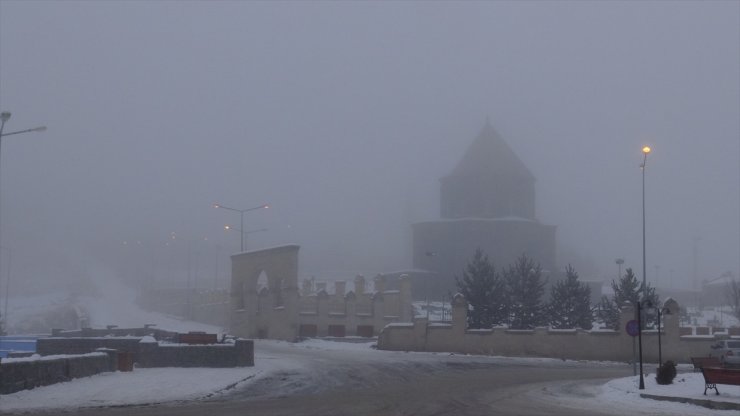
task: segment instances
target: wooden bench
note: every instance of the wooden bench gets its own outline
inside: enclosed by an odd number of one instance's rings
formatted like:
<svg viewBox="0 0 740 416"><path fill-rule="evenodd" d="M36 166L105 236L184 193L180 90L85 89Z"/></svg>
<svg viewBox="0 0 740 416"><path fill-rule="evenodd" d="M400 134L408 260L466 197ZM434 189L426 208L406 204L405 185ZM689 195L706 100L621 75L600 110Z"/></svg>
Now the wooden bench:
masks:
<svg viewBox="0 0 740 416"><path fill-rule="evenodd" d="M692 363L694 367L694 372L700 371L704 367L721 367L722 365L718 357L690 357Z"/></svg>
<svg viewBox="0 0 740 416"><path fill-rule="evenodd" d="M717 367L702 367L702 373L704 377L705 383L704 396L706 393L707 389L715 389L716 395L720 395L716 386L718 384L736 385L740 386L740 369L732 369Z"/></svg>

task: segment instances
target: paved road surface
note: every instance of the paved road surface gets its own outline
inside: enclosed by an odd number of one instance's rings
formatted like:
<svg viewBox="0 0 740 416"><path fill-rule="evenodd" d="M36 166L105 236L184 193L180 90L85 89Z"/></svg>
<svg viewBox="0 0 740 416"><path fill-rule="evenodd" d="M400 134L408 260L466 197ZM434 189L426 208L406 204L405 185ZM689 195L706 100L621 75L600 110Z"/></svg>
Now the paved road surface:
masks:
<svg viewBox="0 0 740 416"><path fill-rule="evenodd" d="M631 368L624 364L598 364L554 361L526 362L486 357L475 357L445 354L426 354L395 352L357 353L350 350L331 351L303 348L288 344L271 344L257 343L257 360L274 360L274 368L297 360L307 364L300 368L287 364L273 374L213 399L164 405L85 409L72 412L81 416L104 415L160 416L165 415L191 416L266 415L420 415L620 415L625 412L618 409L583 408L583 401L590 395L588 386L600 383L607 379L631 375ZM574 402L566 405L560 397L573 395ZM52 411L37 414L58 414Z"/></svg>

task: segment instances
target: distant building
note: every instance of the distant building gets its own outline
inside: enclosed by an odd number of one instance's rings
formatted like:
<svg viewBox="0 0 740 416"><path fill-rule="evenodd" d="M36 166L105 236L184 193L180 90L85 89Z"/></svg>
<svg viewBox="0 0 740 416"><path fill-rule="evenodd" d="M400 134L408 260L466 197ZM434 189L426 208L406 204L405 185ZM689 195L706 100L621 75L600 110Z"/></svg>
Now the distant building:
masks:
<svg viewBox="0 0 740 416"><path fill-rule="evenodd" d="M412 278L414 295L417 299L438 298L450 292L455 292L454 275L460 275L477 248L483 249L498 269L509 266L520 255L525 254L540 263L546 274L556 268L556 227L540 223L535 217L535 178L519 158L488 122L468 149L463 158L450 174L440 179L441 220L413 223L413 267L417 272Z"/></svg>

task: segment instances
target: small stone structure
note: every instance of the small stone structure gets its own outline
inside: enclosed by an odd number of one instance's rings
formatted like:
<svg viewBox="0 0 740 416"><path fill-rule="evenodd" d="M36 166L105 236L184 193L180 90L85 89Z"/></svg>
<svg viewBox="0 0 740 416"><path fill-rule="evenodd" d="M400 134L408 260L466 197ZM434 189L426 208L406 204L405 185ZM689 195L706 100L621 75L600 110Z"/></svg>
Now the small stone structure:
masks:
<svg viewBox="0 0 740 416"><path fill-rule="evenodd" d="M19 391L66 381L76 378L86 377L109 371L115 371L115 356L104 352L95 352L86 354L73 356L54 356L35 358L4 359L0 364L0 394L9 394Z"/></svg>
<svg viewBox="0 0 740 416"><path fill-rule="evenodd" d="M399 290L386 290L386 282L383 276L376 277L373 292L366 292L364 278L360 276L355 280L354 290L346 292L346 282L335 282L334 294L329 294L323 286L315 287L304 284L303 289L299 291L297 274L299 245L287 245L237 254L232 256L231 309L231 333L238 336L253 338L265 338L294 341L301 337L332 336L358 336L373 337L388 323L409 321L412 316L411 290L409 278L399 278ZM260 285L261 275L265 286Z"/></svg>
<svg viewBox="0 0 740 416"><path fill-rule="evenodd" d="M415 318L413 323L390 324L383 329L378 339L378 348L386 350L450 352L510 356L524 356L590 360L633 361L633 339L625 330L615 331L604 330L588 331L579 329L559 330L544 328L537 328L533 330L512 330L505 328L481 329L467 329L467 319L468 303L461 294L457 294L452 301L452 322L447 324L431 323L425 318ZM676 362L688 362L690 356L704 356L708 354L711 346L721 335L680 335L679 326L678 303L669 298L663 305L671 312L663 315L661 339L663 361L672 360ZM643 330L642 337L643 361L653 363L658 361L658 330ZM634 307L628 305L622 309L620 328L635 317Z"/></svg>
<svg viewBox="0 0 740 416"><path fill-rule="evenodd" d="M178 342L178 340L197 336L202 338L208 335L203 333L182 334L150 328L135 328L121 329L117 328L101 329L86 328L79 331L54 331L52 337L37 339L36 352L41 355L72 354L86 354L104 348L131 355L133 362L140 367L233 367L254 365L254 345L252 340L238 339L228 342L192 345Z"/></svg>

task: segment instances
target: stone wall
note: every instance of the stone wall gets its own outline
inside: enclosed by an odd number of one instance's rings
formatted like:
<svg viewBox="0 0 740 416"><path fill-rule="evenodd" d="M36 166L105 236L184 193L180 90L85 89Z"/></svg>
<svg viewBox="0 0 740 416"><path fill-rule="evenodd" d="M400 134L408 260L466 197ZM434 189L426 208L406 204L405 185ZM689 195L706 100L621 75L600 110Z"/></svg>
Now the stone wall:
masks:
<svg viewBox="0 0 740 416"><path fill-rule="evenodd" d="M115 356L102 352L96 352L72 357L64 356L55 356L36 358L7 359L0 362L0 394L8 394L23 390L70 380L74 378L86 377L115 369Z"/></svg>
<svg viewBox="0 0 740 416"><path fill-rule="evenodd" d="M637 339L630 336L623 330L615 331L556 330L545 328L537 328L533 330L513 330L502 328L467 330L467 303L462 295L457 294L452 303L452 322L448 324L431 323L425 318L416 318L412 323L390 324L382 330L378 340L378 348L386 350L450 352L510 356L524 356L572 359L619 361L631 362L633 358L633 342L637 343ZM721 335L695 336L680 336L678 317L678 304L669 298L664 305L671 313L663 316L663 328L660 337L663 360L672 360L678 362L688 362L691 356L708 356L711 346ZM642 335L643 362L658 363L658 330L643 330ZM625 323L635 317L634 309L629 306L622 309L621 322Z"/></svg>
<svg viewBox="0 0 740 416"><path fill-rule="evenodd" d="M100 348L113 349L119 352L130 353L134 362L141 367L221 367L254 366L254 350L253 341L249 340L238 339L231 343L223 343L199 345L160 343L150 337L143 338L139 337L74 337L72 338L40 338L37 343L37 352L41 355L72 354L82 354L95 351Z"/></svg>
<svg viewBox="0 0 740 416"><path fill-rule="evenodd" d="M136 354L139 348L139 343L142 337L50 337L37 339L36 352L43 356L63 354L83 354L93 352L100 348L114 349L120 352L124 352Z"/></svg>
<svg viewBox="0 0 740 416"><path fill-rule="evenodd" d="M51 336L56 337L136 337L140 338L146 336L151 336L158 340L174 339L177 333L172 331L168 331L155 328L153 325L147 325L143 327L129 328L119 328L116 326L111 326L99 329L86 327L78 330L67 330L53 329Z"/></svg>
<svg viewBox="0 0 740 416"><path fill-rule="evenodd" d="M139 345L137 367L235 367L254 366L254 341L238 339L232 344L228 343L220 344L198 345L172 344L160 344L156 342L150 342L142 341Z"/></svg>

